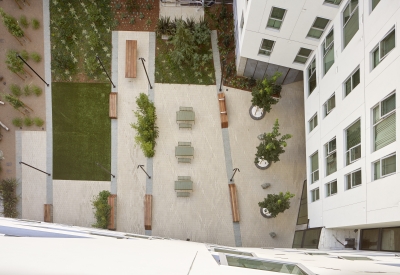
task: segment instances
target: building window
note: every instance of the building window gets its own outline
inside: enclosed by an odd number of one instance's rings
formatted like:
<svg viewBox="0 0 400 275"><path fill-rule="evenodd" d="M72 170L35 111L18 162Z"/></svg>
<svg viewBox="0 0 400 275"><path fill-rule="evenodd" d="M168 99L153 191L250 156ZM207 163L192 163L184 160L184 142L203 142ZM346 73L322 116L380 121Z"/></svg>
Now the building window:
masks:
<svg viewBox="0 0 400 275"><path fill-rule="evenodd" d="M309 37L319 39L323 33L326 27L330 20L324 18L316 17L315 21L314 22L307 35L307 37Z"/></svg>
<svg viewBox="0 0 400 275"><path fill-rule="evenodd" d="M346 187L347 190L361 185L362 181L361 174L361 170L358 170L346 175L345 177Z"/></svg>
<svg viewBox="0 0 400 275"><path fill-rule="evenodd" d="M326 74L334 63L334 30L332 29L328 34L325 39L323 45L323 60L324 70L324 74Z"/></svg>
<svg viewBox="0 0 400 275"><path fill-rule="evenodd" d="M335 94L333 94L324 104L324 110L325 118L335 107Z"/></svg>
<svg viewBox="0 0 400 275"><path fill-rule="evenodd" d="M378 150L388 145L396 140L396 115L395 111L396 107L396 95L397 94L393 93L383 100L375 107L373 109L373 120L374 142L374 151Z"/></svg>
<svg viewBox="0 0 400 275"><path fill-rule="evenodd" d="M286 10L284 9L279 8L275 7L272 7L271 13L267 24L267 28L272 28L278 30L280 30L281 26L283 22L284 17L286 13Z"/></svg>
<svg viewBox="0 0 400 275"><path fill-rule="evenodd" d="M319 200L319 188L318 188L311 190L311 202L313 202Z"/></svg>
<svg viewBox="0 0 400 275"><path fill-rule="evenodd" d="M324 3L328 4L337 5L341 5L339 4L343 1L341 0L325 0Z"/></svg>
<svg viewBox="0 0 400 275"><path fill-rule="evenodd" d="M316 126L317 128L318 122L317 113L315 113L315 114L309 121L309 132L311 132Z"/></svg>
<svg viewBox="0 0 400 275"><path fill-rule="evenodd" d="M346 130L346 165L348 165L352 163L361 158L361 137L360 124L360 120L359 120L353 124L348 128Z"/></svg>
<svg viewBox="0 0 400 275"><path fill-rule="evenodd" d="M375 180L391 175L395 174L396 172L396 154L392 154L392 155L387 156L373 163L374 179Z"/></svg>
<svg viewBox="0 0 400 275"><path fill-rule="evenodd" d="M343 18L343 25L344 45L344 49L350 41L358 30L359 29L358 0L350 0L344 10L342 14Z"/></svg>
<svg viewBox="0 0 400 275"><path fill-rule="evenodd" d="M271 40L265 39L263 39L260 46L259 53L260 54L268 56L270 56L271 53L273 49L275 43L276 42Z"/></svg>
<svg viewBox="0 0 400 275"><path fill-rule="evenodd" d="M400 252L400 227L388 227L390 228L385 228L365 229L361 230L360 243L360 250L370 250L385 251Z"/></svg>
<svg viewBox="0 0 400 275"><path fill-rule="evenodd" d="M335 172L336 172L337 168L336 162L336 138L334 138L326 144L325 144L326 164L326 174L327 176Z"/></svg>
<svg viewBox="0 0 400 275"><path fill-rule="evenodd" d="M311 94L316 87L317 84L316 79L316 64L315 57L309 66L308 69L308 78L309 94Z"/></svg>
<svg viewBox="0 0 400 275"><path fill-rule="evenodd" d="M371 13L373 11L380 1L381 0L372 0L371 3Z"/></svg>
<svg viewBox="0 0 400 275"><path fill-rule="evenodd" d="M313 183L319 180L319 171L318 154L318 150L317 152L313 154L310 158L311 162L311 183Z"/></svg>
<svg viewBox="0 0 400 275"><path fill-rule="evenodd" d="M391 50L395 48L395 29L393 29L382 39L384 40L380 41L378 45L373 49L372 54L372 67L375 68L388 54Z"/></svg>
<svg viewBox="0 0 400 275"><path fill-rule="evenodd" d="M305 64L309 56L312 51L312 50L304 48L300 48L300 49L294 60L294 62L298 63Z"/></svg>
<svg viewBox="0 0 400 275"><path fill-rule="evenodd" d="M328 197L333 195L337 193L337 180L333 180L335 181L332 181L326 184L326 197Z"/></svg>
<svg viewBox="0 0 400 275"><path fill-rule="evenodd" d="M346 97L360 82L360 72L358 68L345 82L344 84L345 96Z"/></svg>

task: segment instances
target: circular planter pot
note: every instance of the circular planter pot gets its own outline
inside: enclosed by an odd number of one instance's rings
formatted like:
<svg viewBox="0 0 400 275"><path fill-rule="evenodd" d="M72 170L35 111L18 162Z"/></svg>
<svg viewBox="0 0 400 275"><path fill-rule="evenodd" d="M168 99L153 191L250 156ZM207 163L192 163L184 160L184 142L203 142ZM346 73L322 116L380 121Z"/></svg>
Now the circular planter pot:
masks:
<svg viewBox="0 0 400 275"><path fill-rule="evenodd" d="M264 170L270 167L271 163L266 162L268 161L263 160L259 160L259 162L257 163L255 163L255 165L258 169L263 170Z"/></svg>
<svg viewBox="0 0 400 275"><path fill-rule="evenodd" d="M263 109L256 106L250 106L249 113L251 118L255 120L260 120L265 117L265 113L266 114L263 110Z"/></svg>
<svg viewBox="0 0 400 275"><path fill-rule="evenodd" d="M270 213L267 208L260 208L260 212L263 217L266 218L272 218L271 214Z"/></svg>

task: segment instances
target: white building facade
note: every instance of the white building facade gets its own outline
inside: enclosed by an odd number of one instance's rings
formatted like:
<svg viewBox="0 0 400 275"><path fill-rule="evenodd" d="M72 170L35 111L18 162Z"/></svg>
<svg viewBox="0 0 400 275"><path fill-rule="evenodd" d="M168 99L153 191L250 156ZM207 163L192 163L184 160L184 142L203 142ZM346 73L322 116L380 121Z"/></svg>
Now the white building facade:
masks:
<svg viewBox="0 0 400 275"><path fill-rule="evenodd" d="M248 58L256 59L304 71L305 124L306 137L308 208L309 227L322 227L336 229L360 229L357 248L371 250L400 251L400 178L396 152L399 147L396 115L398 106L396 92L400 85L400 65L397 29L400 22L400 0L339 0L269 1L237 0L237 19L242 10L244 15L244 24L240 34L237 64L240 73L241 62ZM258 54L259 39L276 40L269 57ZM286 9L282 22L270 22L271 15L275 7ZM306 48L313 51L307 56L301 56L297 61L305 61L304 66L293 60L298 57L299 48ZM268 22L281 26L279 31L270 30L267 26ZM326 25L320 25L324 22L315 18L324 18L329 20Z"/></svg>

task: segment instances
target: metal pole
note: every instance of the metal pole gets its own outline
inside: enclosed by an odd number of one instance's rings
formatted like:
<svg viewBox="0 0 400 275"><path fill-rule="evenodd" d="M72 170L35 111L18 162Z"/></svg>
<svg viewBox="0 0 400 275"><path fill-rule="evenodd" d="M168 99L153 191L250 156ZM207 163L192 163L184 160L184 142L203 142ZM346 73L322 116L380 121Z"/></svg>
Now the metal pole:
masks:
<svg viewBox="0 0 400 275"><path fill-rule="evenodd" d="M20 59L39 77L47 86L48 88L49 86L49 85L35 70L22 58L19 54L15 55Z"/></svg>
<svg viewBox="0 0 400 275"><path fill-rule="evenodd" d="M144 165L138 165L137 169L138 168L140 167L143 171L148 177L150 179L151 179L151 175L150 177L145 170L143 168Z"/></svg>
<svg viewBox="0 0 400 275"><path fill-rule="evenodd" d="M51 174L41 170L30 165L23 162L19 162L19 164L23 164L34 169L46 174L49 176L51 176Z"/></svg>
<svg viewBox="0 0 400 275"><path fill-rule="evenodd" d="M116 87L112 81L103 64L98 55L96 55L96 57L100 63L103 69L110 81L113 86L113 88L117 88Z"/></svg>
<svg viewBox="0 0 400 275"><path fill-rule="evenodd" d="M220 86L219 90L221 93L222 89L223 75L224 69L224 65L225 61L222 61L222 65L221 76Z"/></svg>
<svg viewBox="0 0 400 275"><path fill-rule="evenodd" d="M103 169L103 170L107 172L114 178L115 178L115 175L114 175L100 164L96 162L96 166L97 165Z"/></svg>
<svg viewBox="0 0 400 275"><path fill-rule="evenodd" d="M146 68L144 64L145 59L141 57L139 59L141 60L147 77L149 83L150 89L153 89L151 85L150 81Z"/></svg>

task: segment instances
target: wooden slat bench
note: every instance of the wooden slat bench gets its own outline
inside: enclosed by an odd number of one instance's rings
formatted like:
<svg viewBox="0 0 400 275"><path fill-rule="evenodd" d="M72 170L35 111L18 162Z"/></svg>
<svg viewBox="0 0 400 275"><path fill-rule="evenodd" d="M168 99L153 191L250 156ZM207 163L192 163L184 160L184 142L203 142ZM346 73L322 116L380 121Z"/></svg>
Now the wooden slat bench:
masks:
<svg viewBox="0 0 400 275"><path fill-rule="evenodd" d="M228 128L228 118L227 114L225 98L225 94L223 93L218 93L219 107L220 111L221 123L221 128Z"/></svg>
<svg viewBox="0 0 400 275"><path fill-rule="evenodd" d="M238 200L237 193L236 185L234 184L228 184L229 188L230 198L231 202L231 206L232 212L233 222L239 222L240 219L239 214Z"/></svg>
<svg viewBox="0 0 400 275"><path fill-rule="evenodd" d="M137 41L135 40L126 40L126 61L125 74L125 78L136 78L137 72Z"/></svg>
<svg viewBox="0 0 400 275"><path fill-rule="evenodd" d="M52 223L53 221L53 205L51 204L44 204L44 222L47 222Z"/></svg>
<svg viewBox="0 0 400 275"><path fill-rule="evenodd" d="M116 230L116 225L117 203L117 195L113 194L108 197L108 203L111 207L110 218L109 224L107 228L110 230Z"/></svg>
<svg viewBox="0 0 400 275"><path fill-rule="evenodd" d="M152 195L148 194L146 194L144 200L144 218L145 230L151 230L152 228Z"/></svg>
<svg viewBox="0 0 400 275"><path fill-rule="evenodd" d="M111 92L109 98L109 117L112 119L117 119L117 93L113 92Z"/></svg>

